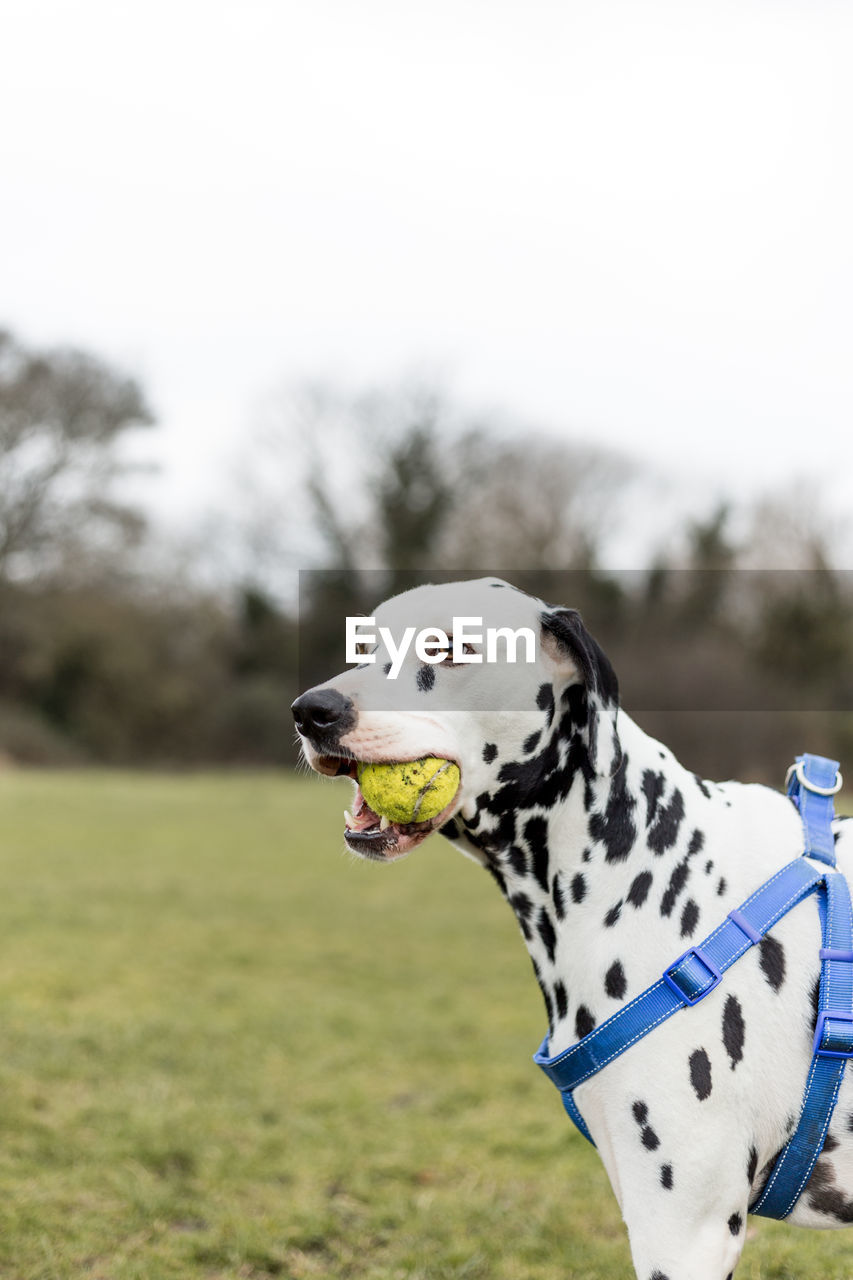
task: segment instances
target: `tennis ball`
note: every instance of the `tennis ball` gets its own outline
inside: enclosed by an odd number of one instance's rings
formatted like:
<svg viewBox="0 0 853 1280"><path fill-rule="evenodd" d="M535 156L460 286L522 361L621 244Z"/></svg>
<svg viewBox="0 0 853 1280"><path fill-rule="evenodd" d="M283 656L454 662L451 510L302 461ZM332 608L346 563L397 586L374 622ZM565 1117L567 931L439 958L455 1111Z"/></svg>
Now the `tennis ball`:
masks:
<svg viewBox="0 0 853 1280"><path fill-rule="evenodd" d="M427 821L437 816L452 800L459 786L460 772L456 764L448 760L430 756L412 762L360 764L357 770L358 781L367 804L378 815L392 822L404 824Z"/></svg>

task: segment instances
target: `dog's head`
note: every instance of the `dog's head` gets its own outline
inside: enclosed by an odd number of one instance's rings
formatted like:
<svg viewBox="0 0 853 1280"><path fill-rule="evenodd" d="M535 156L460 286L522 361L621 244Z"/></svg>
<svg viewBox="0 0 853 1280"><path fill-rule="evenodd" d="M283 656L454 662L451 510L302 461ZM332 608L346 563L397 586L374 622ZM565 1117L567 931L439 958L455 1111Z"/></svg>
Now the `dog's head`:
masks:
<svg viewBox="0 0 853 1280"><path fill-rule="evenodd" d="M360 664L301 695L292 706L306 760L318 773L354 779L358 762L402 762L436 755L458 764L461 782L450 804L431 821L404 824L382 821L366 804L357 782L354 809L345 815L347 847L363 856L387 862L406 854L439 827L452 838L479 827L483 810L497 816L511 809L553 804L579 772L588 784L596 773L610 774L620 758L615 726L619 687L609 662L574 610L550 606L494 578L419 587L388 600L375 610L372 640Z"/></svg>

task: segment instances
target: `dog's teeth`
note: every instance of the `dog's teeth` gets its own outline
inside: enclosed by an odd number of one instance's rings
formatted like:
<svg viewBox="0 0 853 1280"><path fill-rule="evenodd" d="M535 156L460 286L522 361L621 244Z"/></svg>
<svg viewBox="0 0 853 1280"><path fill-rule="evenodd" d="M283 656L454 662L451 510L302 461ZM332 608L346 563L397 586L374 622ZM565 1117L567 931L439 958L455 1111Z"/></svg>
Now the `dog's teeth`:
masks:
<svg viewBox="0 0 853 1280"><path fill-rule="evenodd" d="M355 827L355 821L352 815L348 810L344 810L344 819L346 828L350 830Z"/></svg>
<svg viewBox="0 0 853 1280"><path fill-rule="evenodd" d="M388 818L384 816L381 816L380 821L380 830L385 831L391 824Z"/></svg>

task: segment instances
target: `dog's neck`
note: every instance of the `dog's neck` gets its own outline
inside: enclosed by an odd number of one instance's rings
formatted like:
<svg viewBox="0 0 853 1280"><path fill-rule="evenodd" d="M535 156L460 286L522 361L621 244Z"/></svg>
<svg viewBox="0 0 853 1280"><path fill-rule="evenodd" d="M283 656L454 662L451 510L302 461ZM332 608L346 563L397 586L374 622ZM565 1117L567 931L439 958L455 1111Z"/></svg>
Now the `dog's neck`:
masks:
<svg viewBox="0 0 853 1280"><path fill-rule="evenodd" d="M654 955L656 945L646 937L652 920L662 963L680 953L696 928L700 909L684 888L694 867L705 869L703 829L685 820L685 796L705 807L727 804L713 784L706 784L681 766L669 750L643 732L623 711L616 717L574 693L562 718L537 759L501 769L499 786L480 795L470 816L457 818L443 834L488 869L514 911L532 960L549 1018L551 1051L557 1051L586 1033L644 986L634 954ZM650 916L640 911L652 894L656 900ZM717 892L709 877L703 897Z"/></svg>

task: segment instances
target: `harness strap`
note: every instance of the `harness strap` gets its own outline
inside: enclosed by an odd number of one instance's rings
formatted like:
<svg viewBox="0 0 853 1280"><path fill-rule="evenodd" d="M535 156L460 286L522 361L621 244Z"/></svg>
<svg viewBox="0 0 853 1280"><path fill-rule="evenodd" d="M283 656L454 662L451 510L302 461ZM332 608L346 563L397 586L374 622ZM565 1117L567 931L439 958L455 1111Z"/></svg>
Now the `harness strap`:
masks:
<svg viewBox="0 0 853 1280"><path fill-rule="evenodd" d="M718 985L724 972L749 949L794 905L813 891L822 880L823 873L801 856L781 869L699 944L683 953L656 982L578 1042L553 1057L547 1056L548 1036L533 1058L561 1092L571 1091L600 1070L655 1027L686 1006L695 1005Z"/></svg>
<svg viewBox="0 0 853 1280"><path fill-rule="evenodd" d="M850 893L846 878L837 870L827 870L819 897L825 946L820 950L821 964L820 991L812 1060L797 1128L782 1151L760 1196L750 1208L751 1213L778 1219L788 1216L807 1182L823 1147L843 1077L846 1060L853 1052L853 934Z"/></svg>
<svg viewBox="0 0 853 1280"><path fill-rule="evenodd" d="M794 1206L823 1147L847 1058L853 1056L853 919L849 888L843 875L834 869L833 798L842 783L837 763L818 756L800 755L788 775L788 794L803 818L805 854L779 870L699 944L686 950L653 985L579 1041L554 1057L548 1057L548 1035L533 1058L560 1090L566 1112L586 1138L595 1145L574 1099L573 1090L680 1009L696 1004L719 985L723 973L764 936L792 907L817 890L824 945L820 950L821 966L819 1008L811 1066L797 1129L781 1153L761 1195L749 1211L771 1217L786 1217ZM806 859L814 858L825 865L822 870Z"/></svg>
<svg viewBox="0 0 853 1280"><path fill-rule="evenodd" d="M834 836L831 825L834 814L834 797L842 783L838 762L806 754L797 758L787 775L788 793L801 814L807 855L829 864L818 898L824 946L820 950L821 968L813 1056L797 1128L779 1156L764 1189L749 1211L755 1214L780 1219L789 1215L809 1178L823 1147L843 1077L845 1061L853 1051L853 928L849 887L845 878L835 870Z"/></svg>
<svg viewBox="0 0 853 1280"><path fill-rule="evenodd" d="M795 762L788 771L786 782L787 793L799 811L803 824L805 839L805 856L813 857L835 867L834 839L831 824L834 817L834 797L841 788L842 780L837 761L809 754L797 757Z"/></svg>

